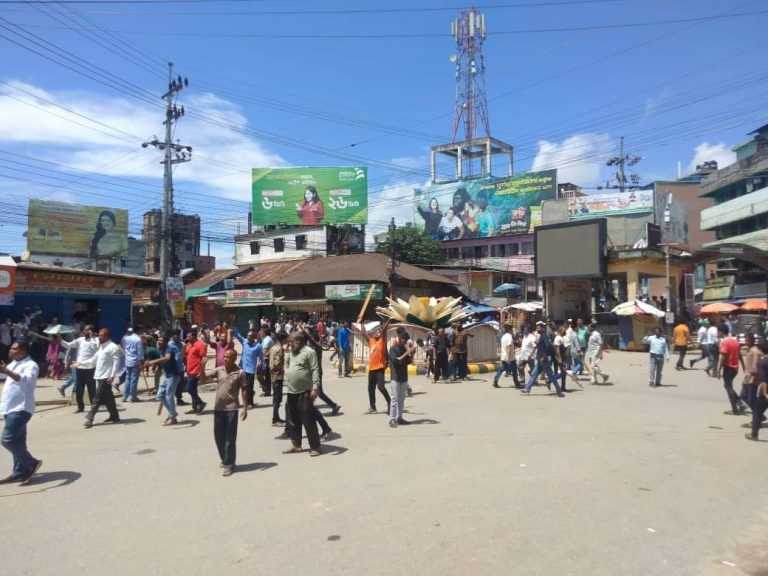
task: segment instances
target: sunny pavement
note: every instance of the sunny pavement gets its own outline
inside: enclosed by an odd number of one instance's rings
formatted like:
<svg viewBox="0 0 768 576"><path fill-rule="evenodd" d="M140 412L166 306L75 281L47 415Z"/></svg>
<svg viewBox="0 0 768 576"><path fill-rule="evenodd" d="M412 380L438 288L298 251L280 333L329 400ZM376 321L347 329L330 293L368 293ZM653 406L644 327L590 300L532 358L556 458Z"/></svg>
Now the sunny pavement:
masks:
<svg viewBox="0 0 768 576"><path fill-rule="evenodd" d="M271 409L260 405L239 428L237 473L222 478L212 434L212 415L182 415L177 427L161 427L155 401L127 405L121 414L125 424L82 427L83 418L69 406L41 406L28 427L31 452L45 464L30 486L0 485L0 502L5 529L0 544L1 571L6 574L237 574L558 574L609 575L766 574L768 525L767 475L768 443L746 442L741 424L746 418L723 415L728 406L721 384L700 370L676 372L671 361L665 368L665 388L648 388L646 354L611 352L604 362L613 386L585 386L563 399L547 395L545 387L536 387L529 398L510 388L491 389L491 374L475 375L469 383L433 384L420 375L412 378L414 397L407 400L409 427L388 428L386 415L363 415L367 402L365 375L339 379L326 360L326 392L343 406L343 415L327 419L340 438L327 443L323 457L280 454L287 442L273 438L282 430L270 426ZM41 382L39 401L59 398L51 381ZM9 453L1 450L0 471L10 471ZM211 410L213 394L204 394Z"/></svg>

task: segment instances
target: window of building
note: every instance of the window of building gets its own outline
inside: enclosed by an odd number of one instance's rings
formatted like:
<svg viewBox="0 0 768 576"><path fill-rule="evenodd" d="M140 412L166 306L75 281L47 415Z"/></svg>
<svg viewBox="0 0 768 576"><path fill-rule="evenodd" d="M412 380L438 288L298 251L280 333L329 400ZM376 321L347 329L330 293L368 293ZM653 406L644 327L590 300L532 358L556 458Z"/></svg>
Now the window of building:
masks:
<svg viewBox="0 0 768 576"><path fill-rule="evenodd" d="M260 252L260 243L257 241L252 241L254 242L250 242L250 254L253 255L258 255Z"/></svg>
<svg viewBox="0 0 768 576"><path fill-rule="evenodd" d="M507 245L507 256L511 256L518 255L520 252L519 244L515 243L512 243Z"/></svg>
<svg viewBox="0 0 768 576"><path fill-rule="evenodd" d="M475 246L474 249L474 258L483 258L487 257L488 251L488 246L486 245L481 245L479 246Z"/></svg>
<svg viewBox="0 0 768 576"><path fill-rule="evenodd" d="M284 239L282 238L275 238L274 241L274 251L277 252L284 252Z"/></svg>
<svg viewBox="0 0 768 576"><path fill-rule="evenodd" d="M307 240L307 236L305 235L296 235L295 238L296 250L306 250Z"/></svg>
<svg viewBox="0 0 768 576"><path fill-rule="evenodd" d="M534 243L532 242L525 242L520 244L521 250L521 254L526 255L533 255L534 253Z"/></svg>
<svg viewBox="0 0 768 576"><path fill-rule="evenodd" d="M184 245L184 249L188 252L194 251L193 250L193 244L190 242L186 242Z"/></svg>
<svg viewBox="0 0 768 576"><path fill-rule="evenodd" d="M186 269L187 268L192 268L193 266L193 262L189 260L187 260L184 265Z"/></svg>
<svg viewBox="0 0 768 576"><path fill-rule="evenodd" d="M474 254L474 249L471 247L465 246L461 248L461 258L469 259L473 258Z"/></svg>
<svg viewBox="0 0 768 576"><path fill-rule="evenodd" d="M502 257L506 256L506 245L492 245L491 248L491 256L494 257Z"/></svg>

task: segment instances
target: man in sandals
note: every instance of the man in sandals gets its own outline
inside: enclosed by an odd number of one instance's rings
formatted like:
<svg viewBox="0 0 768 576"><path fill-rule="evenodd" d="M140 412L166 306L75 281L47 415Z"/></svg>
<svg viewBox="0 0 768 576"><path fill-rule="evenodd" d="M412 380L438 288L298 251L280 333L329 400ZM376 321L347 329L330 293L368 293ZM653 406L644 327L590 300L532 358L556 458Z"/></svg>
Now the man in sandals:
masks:
<svg viewBox="0 0 768 576"><path fill-rule="evenodd" d="M291 425L291 447L282 452L286 454L301 453L302 431L302 426L306 433L310 448L309 454L313 457L321 455L320 442L315 415L313 408L313 403L317 396L320 383L320 376L318 358L314 351L306 345L306 336L301 332L294 332L289 338L291 350L285 354L284 365L284 382L287 388L286 409L286 419Z"/></svg>
<svg viewBox="0 0 768 576"><path fill-rule="evenodd" d="M231 349L224 352L224 365L217 368L204 379L209 380L216 380L216 391L214 405L214 438L219 453L223 476L230 476L234 472L236 457L236 443L238 424L238 393L242 395L243 403L240 419L244 421L247 417L249 396L248 395L248 381L245 372L237 366L237 352Z"/></svg>

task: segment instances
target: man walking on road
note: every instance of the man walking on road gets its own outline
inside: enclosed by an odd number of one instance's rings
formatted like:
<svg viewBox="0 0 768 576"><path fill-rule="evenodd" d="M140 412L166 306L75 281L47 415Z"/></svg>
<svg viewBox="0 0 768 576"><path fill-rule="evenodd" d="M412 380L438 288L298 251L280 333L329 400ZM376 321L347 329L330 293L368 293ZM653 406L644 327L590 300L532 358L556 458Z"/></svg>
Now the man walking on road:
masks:
<svg viewBox="0 0 768 576"><path fill-rule="evenodd" d="M390 387L391 401L389 426L394 427L410 424L403 419L404 405L408 383L408 367L411 363L415 348L414 344L406 348L406 344L410 338L407 332L398 330L396 342L392 346L389 351L391 376Z"/></svg>
<svg viewBox="0 0 768 576"><path fill-rule="evenodd" d="M736 338L730 335L728 327L723 323L718 329L720 343L719 356L719 363L716 367L713 374L717 379L722 376L725 390L732 408L733 415L739 415L744 413L746 409L746 405L740 400L738 395L733 388L733 383L738 373L739 365L745 370L744 358L741 355L740 344Z"/></svg>
<svg viewBox="0 0 768 576"><path fill-rule="evenodd" d="M690 338L690 331L686 323L681 320L673 330L673 338L675 350L678 354L678 359L676 365L676 370L684 370L684 361L687 351Z"/></svg>
<svg viewBox="0 0 768 576"><path fill-rule="evenodd" d="M369 332L363 328L363 336L367 339L369 350L368 383L369 408L366 414L374 414L377 412L376 407L376 389L383 395L387 405L388 411L391 404L391 398L385 387L385 371L389 363L387 350L386 337L386 333L390 322L388 319L384 324L374 329L373 332Z"/></svg>
<svg viewBox="0 0 768 576"><path fill-rule="evenodd" d="M230 476L234 472L236 460L236 444L238 425L239 394L242 395L243 403L240 419L244 421L247 417L248 408L247 383L246 374L236 365L237 355L236 350L225 350L223 366L215 368L214 372L208 376L206 380L216 379L216 390L214 404L214 437L220 459L220 465L223 469L222 476Z"/></svg>
<svg viewBox="0 0 768 576"><path fill-rule="evenodd" d="M281 332L276 335L276 343L271 347L269 357L269 367L271 375L273 407L272 426L282 426L287 422L279 417L279 411L283 398L284 370L284 366L285 346L289 336L285 332Z"/></svg>
<svg viewBox="0 0 768 576"><path fill-rule="evenodd" d="M692 370L697 362L707 359L709 363L710 352L707 339L708 330L708 321L704 319L700 321L699 328L697 332L697 341L700 348L700 357L698 358L689 360L689 366ZM709 368L707 368L707 373L708 372Z"/></svg>
<svg viewBox="0 0 768 576"><path fill-rule="evenodd" d="M94 337L92 325L86 325L83 330L83 335L71 342L62 341L62 346L68 349L75 348L77 352L76 360L74 364L76 370L75 393L77 408L76 413L80 413L84 412L84 393L87 388L90 402L93 403L95 398L95 388L94 375L96 363L96 357L99 347L99 341Z"/></svg>
<svg viewBox="0 0 768 576"><path fill-rule="evenodd" d="M649 346L650 360L650 366L649 387L659 387L661 384L661 380L664 363L668 358L669 352L667 342L662 333L662 328L657 328L654 335L649 334L645 336L643 342Z"/></svg>
<svg viewBox="0 0 768 576"><path fill-rule="evenodd" d="M125 355L125 370L126 374L125 387L122 398L124 402L139 402L140 400L137 395L139 376L143 367L144 357L144 346L141 337L135 334L132 327L128 327L127 332L121 341L121 345Z"/></svg>
<svg viewBox="0 0 768 576"><path fill-rule="evenodd" d="M167 336L158 340L163 357L146 364L161 364L164 372L157 394L158 399L168 412L168 416L162 425L166 426L177 424L176 397L176 389L184 371L184 364L181 349L180 330L174 329L169 331Z"/></svg>
<svg viewBox="0 0 768 576"><path fill-rule="evenodd" d="M257 333L253 331L248 332L244 339L235 326L233 326L233 334L242 346L242 351L241 366L246 375L248 382L248 402L249 408L254 408L254 390L256 375L261 368L264 360L262 347L257 338Z"/></svg>
<svg viewBox="0 0 768 576"><path fill-rule="evenodd" d="M517 366L514 354L514 346L512 330L512 326L506 324L505 332L500 341L500 365L493 381L493 387L499 388L499 380L503 372L512 373L515 388L520 388Z"/></svg>
<svg viewBox="0 0 768 576"><path fill-rule="evenodd" d="M599 374L603 378L603 385L609 380L609 375L603 372L600 366L600 362L602 361L604 352L604 344L601 333L598 330L596 322L590 324L591 333L588 340L585 360L589 367L592 378L592 384L597 384L597 378Z"/></svg>
<svg viewBox="0 0 768 576"><path fill-rule="evenodd" d="M337 331L336 336L336 340L338 347L338 373L339 377L345 376L345 377L349 376L352 367L350 366L351 350L351 334L348 321L344 321Z"/></svg>
<svg viewBox="0 0 768 576"><path fill-rule="evenodd" d="M191 412L199 414L204 411L206 404L200 397L198 393L198 387L201 375L203 374L207 353L207 346L198 338L198 334L196 330L192 330L189 335L189 341L186 358L187 390L191 398L192 408Z"/></svg>
<svg viewBox="0 0 768 576"><path fill-rule="evenodd" d="M524 389L520 390L523 394L529 394L539 375L543 372L549 385L554 385L556 393L558 397L565 397L552 370L552 362L556 354L553 343L546 331L546 324L540 320L536 325L536 331L539 335L538 343L535 350L536 358L535 366Z"/></svg>
<svg viewBox="0 0 768 576"><path fill-rule="evenodd" d="M5 421L2 437L2 446L13 455L13 469L11 475L1 480L0 484L28 481L40 468L42 461L31 456L27 448L27 426L35 409L34 394L40 367L30 358L28 343L16 341L12 344L8 350L11 361L9 365L0 359L0 373L6 377L0 401L0 411Z"/></svg>
<svg viewBox="0 0 768 576"><path fill-rule="evenodd" d="M103 327L98 333L99 348L96 357L96 365L94 375L97 386L96 396L88 413L84 424L85 428L91 428L96 414L101 406L106 406L109 416L104 423L118 423L120 419L112 389L112 385L116 378L121 360L119 347L110 338L110 331Z"/></svg>
<svg viewBox="0 0 768 576"><path fill-rule="evenodd" d="M317 356L313 350L306 346L305 335L301 332L296 332L289 337L291 351L286 354L284 362L285 370L285 383L287 387L286 413L287 421L291 423L291 447L283 451L284 455L302 452L302 426L306 433L310 448L310 456L314 457L322 454L313 405L320 383L319 369Z"/></svg>

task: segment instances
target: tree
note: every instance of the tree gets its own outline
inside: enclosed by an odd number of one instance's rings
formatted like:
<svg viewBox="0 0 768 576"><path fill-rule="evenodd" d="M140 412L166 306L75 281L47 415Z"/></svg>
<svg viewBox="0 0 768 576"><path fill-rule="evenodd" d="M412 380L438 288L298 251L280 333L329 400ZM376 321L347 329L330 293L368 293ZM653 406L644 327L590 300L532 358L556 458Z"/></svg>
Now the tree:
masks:
<svg viewBox="0 0 768 576"><path fill-rule="evenodd" d="M441 264L445 262L445 256L439 241L434 240L425 230L412 226L397 227L394 234L395 247L398 260L415 265L428 265ZM391 241L389 237L385 242L377 246L376 252L390 255Z"/></svg>

